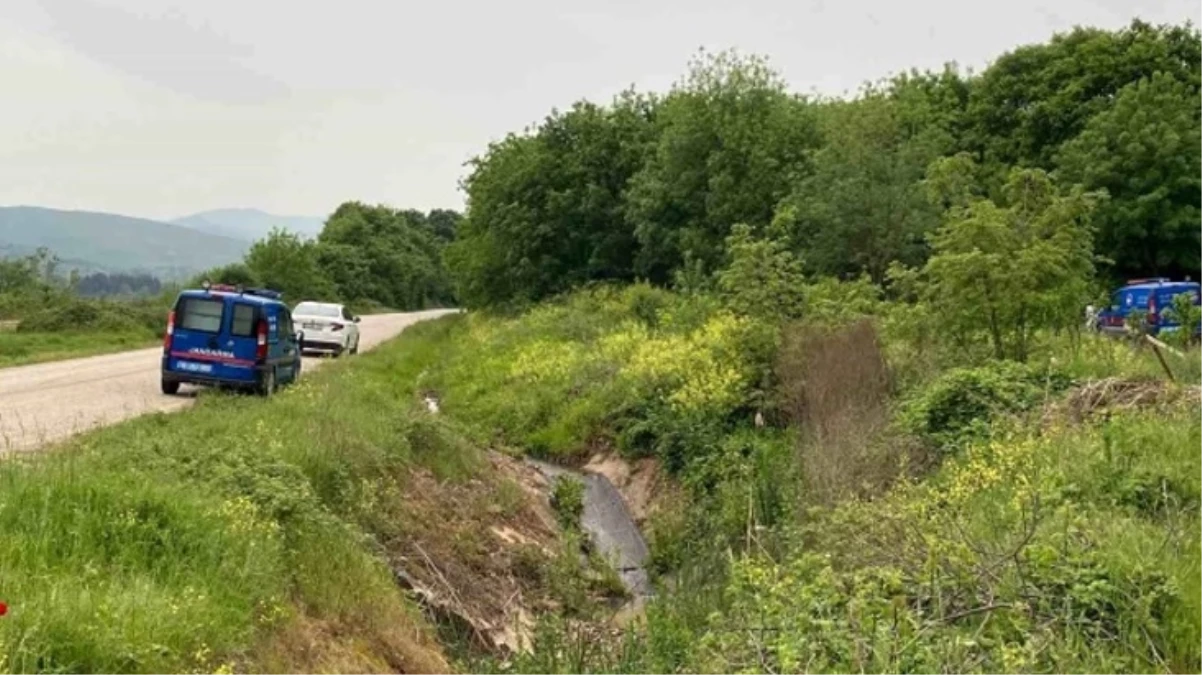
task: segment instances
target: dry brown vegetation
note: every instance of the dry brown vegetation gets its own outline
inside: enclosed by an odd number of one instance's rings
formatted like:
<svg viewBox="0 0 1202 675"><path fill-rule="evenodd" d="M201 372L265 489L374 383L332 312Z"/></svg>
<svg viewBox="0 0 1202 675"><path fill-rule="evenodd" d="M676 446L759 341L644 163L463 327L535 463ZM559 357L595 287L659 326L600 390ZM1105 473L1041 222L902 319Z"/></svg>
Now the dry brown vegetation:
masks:
<svg viewBox="0 0 1202 675"><path fill-rule="evenodd" d="M798 445L799 458L803 466L807 501L817 504L827 504L852 495L866 496L879 492L891 482L903 465L908 444L888 434L889 416L890 375L873 323L865 320L847 326L829 327L795 324L786 328L775 366L782 411L788 420L802 430Z"/></svg>
<svg viewBox="0 0 1202 675"><path fill-rule="evenodd" d="M1160 380L1111 377L1087 382L1074 388L1062 399L1047 407L1044 413L1044 423L1066 419L1072 423L1082 423L1097 415L1112 413L1140 408L1161 408L1177 405L1190 405L1196 408L1202 403L1202 388L1196 385L1180 386Z"/></svg>
<svg viewBox="0 0 1202 675"><path fill-rule="evenodd" d="M406 481L402 532L384 543L398 581L413 592L439 623L458 633L470 643L486 651L513 652L527 647L535 615L553 605L541 576L559 550L558 528L547 498L547 485L538 471L500 453L489 452L489 469L461 482L439 481L429 470L417 470Z"/></svg>

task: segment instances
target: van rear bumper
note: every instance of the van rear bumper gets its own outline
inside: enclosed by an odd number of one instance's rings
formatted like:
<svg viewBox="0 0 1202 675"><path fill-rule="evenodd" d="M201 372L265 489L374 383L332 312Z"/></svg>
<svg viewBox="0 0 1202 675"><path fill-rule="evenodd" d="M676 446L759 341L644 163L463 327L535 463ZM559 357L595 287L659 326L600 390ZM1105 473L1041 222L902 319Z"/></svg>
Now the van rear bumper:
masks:
<svg viewBox="0 0 1202 675"><path fill-rule="evenodd" d="M273 366L278 364L259 364L247 369L251 377L244 379L236 379L210 376L203 373L174 370L170 368L170 356L164 355L161 362L161 377L164 382L174 382L182 384L189 384L218 387L241 388L253 389L259 385L260 375L269 365Z"/></svg>

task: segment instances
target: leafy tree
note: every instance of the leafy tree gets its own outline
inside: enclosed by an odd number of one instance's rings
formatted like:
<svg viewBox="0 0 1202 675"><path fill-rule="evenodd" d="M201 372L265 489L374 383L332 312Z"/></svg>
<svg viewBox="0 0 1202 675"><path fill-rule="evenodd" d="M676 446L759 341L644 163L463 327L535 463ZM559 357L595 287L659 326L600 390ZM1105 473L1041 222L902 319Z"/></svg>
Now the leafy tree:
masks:
<svg viewBox="0 0 1202 675"><path fill-rule="evenodd" d="M1163 72L1120 89L1113 107L1091 118L1080 135L1065 144L1058 157L1059 173L1063 179L1084 184L1089 189L1105 189L1111 198L1098 212L1098 253L1114 261L1116 273L1124 277L1166 274L1177 276L1202 273L1200 226L1202 219L1202 124L1199 117L1202 101L1198 87Z"/></svg>
<svg viewBox="0 0 1202 675"><path fill-rule="evenodd" d="M470 305L488 305L537 300L591 280L633 280L636 245L633 229L623 213L623 194L631 177L642 167L653 129L654 100L627 92L607 108L583 102L564 113L554 112L533 133L511 136L490 146L487 153L473 161L473 170L463 184L468 196L468 216L457 228L457 241L448 248L447 261L456 278L460 297Z"/></svg>
<svg viewBox="0 0 1202 675"><path fill-rule="evenodd" d="M252 270L243 262L238 262L215 268L202 273L186 285L194 288L206 281L216 284L222 284L247 287L255 287L260 285L260 281Z"/></svg>
<svg viewBox="0 0 1202 675"><path fill-rule="evenodd" d="M454 210L444 209L433 209L425 217L426 227L435 237L445 243L449 243L455 239L459 224L462 220L462 214Z"/></svg>
<svg viewBox="0 0 1202 675"><path fill-rule="evenodd" d="M318 301L335 299L335 287L319 263L316 244L284 229L274 228L267 237L253 244L245 259L246 266L257 281L270 288L281 292L292 301L314 300Z"/></svg>
<svg viewBox="0 0 1202 675"><path fill-rule="evenodd" d="M949 334L965 348L983 334L997 359L1026 360L1034 331L1045 328L1061 329L1079 324L1080 309L1089 296L1093 267L1091 217L1099 197L1076 186L1060 194L1046 172L1036 169L1014 169L1003 189L1004 203L978 198L948 210L943 224L932 236L933 254L922 269L922 293ZM940 160L962 165L962 160Z"/></svg>
<svg viewBox="0 0 1202 675"><path fill-rule="evenodd" d="M938 119L930 109L908 109L928 104L925 99L903 88L901 97L888 87L867 87L857 101L830 101L821 107L823 147L815 153L813 174L804 178L778 211L781 224L791 231L794 246L803 252L808 267L820 275L847 276L865 272L880 284L891 261L920 265L927 255L924 235L938 224L938 210L926 199L921 183L927 165L954 146L951 129L955 116ZM913 80L902 80L903 87L916 87Z"/></svg>
<svg viewBox="0 0 1202 675"><path fill-rule="evenodd" d="M1173 297L1171 305L1165 311L1166 316L1179 325L1179 329L1169 334L1169 339L1182 347L1187 347L1196 341L1195 333L1202 322L1202 306L1199 302L1199 298L1194 293L1182 293Z"/></svg>
<svg viewBox="0 0 1202 675"><path fill-rule="evenodd" d="M1122 87L1161 72L1197 87L1202 61L1202 39L1192 26L1154 26L1137 20L1119 32L1083 27L1053 37L1048 43L1021 47L1000 57L973 83L966 126L967 142L987 163L1003 167L1012 165L1033 166L1051 170L1059 147L1080 133L1092 117L1109 108Z"/></svg>
<svg viewBox="0 0 1202 675"><path fill-rule="evenodd" d="M702 54L692 62L689 74L661 103L656 113L657 140L645 167L632 179L626 205L639 245L635 272L657 283L666 283L689 251L710 271L720 266L724 258L723 245L733 223L746 223L754 227L765 227L772 219L775 206L807 170L807 153L819 142L813 112L809 103L787 92L783 80L759 57L744 58L732 52Z"/></svg>
<svg viewBox="0 0 1202 675"><path fill-rule="evenodd" d="M755 237L747 224L736 224L726 240L730 261L727 267L717 273L718 288L731 309L738 313L778 320L800 316L804 302L804 279L801 264L788 249L787 245L776 239Z"/></svg>
<svg viewBox="0 0 1202 675"><path fill-rule="evenodd" d="M448 303L452 298L448 276L442 265L442 243L410 213L383 206L371 206L358 202L345 202L330 216L314 247L316 264L333 283L335 294L347 301L369 300L397 309L412 310Z"/></svg>
<svg viewBox="0 0 1202 675"><path fill-rule="evenodd" d="M158 295L162 290L162 283L158 278L148 274L131 274L117 273L109 274L101 272L96 272L79 278L73 288L78 295L85 297L129 296L137 296Z"/></svg>

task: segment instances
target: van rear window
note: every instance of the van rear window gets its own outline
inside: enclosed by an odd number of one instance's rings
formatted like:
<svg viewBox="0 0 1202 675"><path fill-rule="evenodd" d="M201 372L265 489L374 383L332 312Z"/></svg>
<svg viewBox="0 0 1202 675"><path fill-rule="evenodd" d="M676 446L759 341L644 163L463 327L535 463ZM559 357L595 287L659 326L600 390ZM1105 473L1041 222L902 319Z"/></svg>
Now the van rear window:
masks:
<svg viewBox="0 0 1202 675"><path fill-rule="evenodd" d="M183 298L180 303L178 321L182 329L213 333L219 333L221 328L224 310L224 301L220 300L197 298Z"/></svg>
<svg viewBox="0 0 1202 675"><path fill-rule="evenodd" d="M231 326L231 335L238 337L251 337L255 336L255 324L256 312L254 307L249 305L239 303L234 305Z"/></svg>

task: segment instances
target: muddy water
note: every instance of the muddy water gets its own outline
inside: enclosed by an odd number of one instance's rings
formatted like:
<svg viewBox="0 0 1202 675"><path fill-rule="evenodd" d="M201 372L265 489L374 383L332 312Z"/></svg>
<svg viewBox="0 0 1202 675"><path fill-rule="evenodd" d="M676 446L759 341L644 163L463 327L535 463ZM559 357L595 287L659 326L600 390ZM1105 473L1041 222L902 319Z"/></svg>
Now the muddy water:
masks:
<svg viewBox="0 0 1202 675"><path fill-rule="evenodd" d="M645 567L649 553L646 543L619 492L607 478L595 473L577 471L534 460L526 460L550 480L565 475L574 477L584 483L583 510L581 517L581 528L589 535L601 556L611 562L619 573L627 589L636 600L652 596L653 591Z"/></svg>

